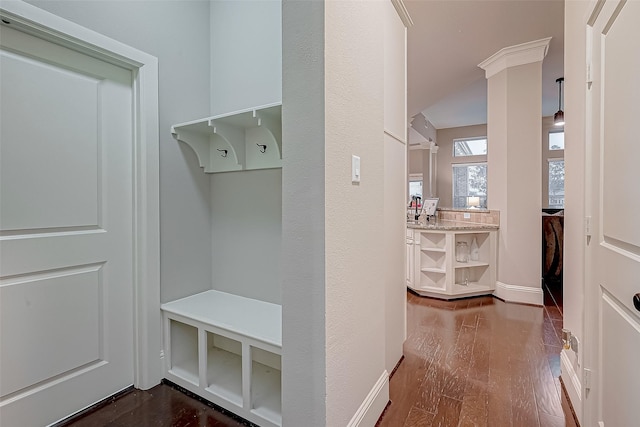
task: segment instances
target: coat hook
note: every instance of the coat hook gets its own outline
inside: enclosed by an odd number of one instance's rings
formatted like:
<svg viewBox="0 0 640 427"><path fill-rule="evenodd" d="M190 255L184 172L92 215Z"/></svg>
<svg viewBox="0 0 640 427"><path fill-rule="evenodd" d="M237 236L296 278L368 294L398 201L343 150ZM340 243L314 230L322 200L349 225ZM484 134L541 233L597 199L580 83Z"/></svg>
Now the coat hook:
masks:
<svg viewBox="0 0 640 427"><path fill-rule="evenodd" d="M218 149L216 150L222 152L221 157L227 157L228 151L229 150L223 149Z"/></svg>
<svg viewBox="0 0 640 427"><path fill-rule="evenodd" d="M261 153L265 153L267 148L267 145L257 144L256 144L259 148Z"/></svg>

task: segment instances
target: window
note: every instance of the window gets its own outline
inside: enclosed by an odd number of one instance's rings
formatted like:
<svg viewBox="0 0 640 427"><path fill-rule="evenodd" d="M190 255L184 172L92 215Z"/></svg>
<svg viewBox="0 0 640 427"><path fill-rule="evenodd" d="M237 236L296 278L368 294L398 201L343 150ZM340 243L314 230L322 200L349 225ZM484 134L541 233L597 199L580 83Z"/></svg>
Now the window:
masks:
<svg viewBox="0 0 640 427"><path fill-rule="evenodd" d="M550 132L549 133L549 150L564 150L564 131L552 131Z"/></svg>
<svg viewBox="0 0 640 427"><path fill-rule="evenodd" d="M468 197L474 196L479 197L480 203L480 208L487 208L487 163L470 163L468 164L454 164L452 173L453 189L453 208L468 208Z"/></svg>
<svg viewBox="0 0 640 427"><path fill-rule="evenodd" d="M463 139L454 140L453 147L454 151L453 156L456 157L483 155L487 155L487 140L486 136L481 138L477 138Z"/></svg>
<svg viewBox="0 0 640 427"><path fill-rule="evenodd" d="M423 177L422 173L411 173L408 178L408 182L409 200L414 196L423 197Z"/></svg>
<svg viewBox="0 0 640 427"><path fill-rule="evenodd" d="M549 167L548 204L549 208L564 208L564 159L548 159Z"/></svg>

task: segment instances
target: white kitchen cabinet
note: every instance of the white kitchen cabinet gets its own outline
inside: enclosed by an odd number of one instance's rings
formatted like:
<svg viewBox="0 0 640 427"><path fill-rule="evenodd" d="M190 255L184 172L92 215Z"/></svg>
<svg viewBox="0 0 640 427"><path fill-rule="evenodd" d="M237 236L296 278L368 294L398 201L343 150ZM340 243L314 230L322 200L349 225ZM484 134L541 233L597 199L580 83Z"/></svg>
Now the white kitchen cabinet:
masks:
<svg viewBox="0 0 640 427"><path fill-rule="evenodd" d="M240 111L204 118L171 126L171 133L176 140L186 143L195 151L200 165L206 173L275 168L282 168L282 140L281 117L281 104L273 104Z"/></svg>
<svg viewBox="0 0 640 427"><path fill-rule="evenodd" d="M281 409L281 305L274 304L213 290L208 291L162 305L165 336L165 377L180 386L258 425L268 427L282 426Z"/></svg>
<svg viewBox="0 0 640 427"><path fill-rule="evenodd" d="M497 238L498 231L495 227L490 228L463 226L436 226L428 228L409 228L413 233L413 254L407 254L407 261L408 277L412 276L408 270L413 269L413 277L412 284L407 278L407 286L420 295L448 299L494 293L496 281ZM457 242L466 242L469 247L475 237L478 247L478 260L470 260L466 262L456 262L455 251Z"/></svg>

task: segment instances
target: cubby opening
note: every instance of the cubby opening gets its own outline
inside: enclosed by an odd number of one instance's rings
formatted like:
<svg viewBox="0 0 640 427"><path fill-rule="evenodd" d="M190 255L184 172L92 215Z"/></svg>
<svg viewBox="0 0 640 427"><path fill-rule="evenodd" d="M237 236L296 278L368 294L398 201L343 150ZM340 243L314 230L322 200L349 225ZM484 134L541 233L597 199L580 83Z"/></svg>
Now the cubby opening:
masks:
<svg viewBox="0 0 640 427"><path fill-rule="evenodd" d="M252 363L251 411L276 424L280 425L282 420L281 411L282 404L281 381L281 356L277 354L255 347L251 347Z"/></svg>
<svg viewBox="0 0 640 427"><path fill-rule="evenodd" d="M444 251L445 249L445 239L446 235L443 233L420 233L420 241L419 241L421 249L438 249Z"/></svg>
<svg viewBox="0 0 640 427"><path fill-rule="evenodd" d="M170 319L171 350L169 370L174 374L181 377L197 386L199 385L198 366L198 331L195 327Z"/></svg>
<svg viewBox="0 0 640 427"><path fill-rule="evenodd" d="M430 269L445 271L445 265L446 255L444 251L443 252L425 251L421 251L421 256L420 263L421 269L429 268Z"/></svg>
<svg viewBox="0 0 640 427"><path fill-rule="evenodd" d="M420 277L420 284L419 284L421 288L436 288L440 290L446 290L446 277L445 273L422 271Z"/></svg>
<svg viewBox="0 0 640 427"><path fill-rule="evenodd" d="M206 332L207 352L207 368L206 372L207 384L206 390L219 396L239 406L242 406L242 344L238 341L210 332Z"/></svg>

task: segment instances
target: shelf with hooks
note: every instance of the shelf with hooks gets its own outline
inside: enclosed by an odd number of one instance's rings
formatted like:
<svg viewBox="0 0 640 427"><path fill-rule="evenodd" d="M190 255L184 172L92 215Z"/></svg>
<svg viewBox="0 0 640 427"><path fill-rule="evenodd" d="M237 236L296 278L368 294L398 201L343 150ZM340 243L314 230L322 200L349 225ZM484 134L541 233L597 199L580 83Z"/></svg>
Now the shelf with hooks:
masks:
<svg viewBox="0 0 640 427"><path fill-rule="evenodd" d="M176 140L187 144L194 150L205 173L211 173L258 169L281 168L282 164L281 104L272 104L215 116L178 124L171 126L171 133Z"/></svg>

